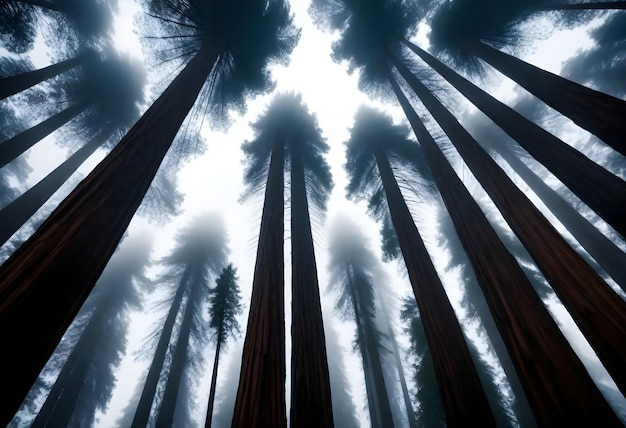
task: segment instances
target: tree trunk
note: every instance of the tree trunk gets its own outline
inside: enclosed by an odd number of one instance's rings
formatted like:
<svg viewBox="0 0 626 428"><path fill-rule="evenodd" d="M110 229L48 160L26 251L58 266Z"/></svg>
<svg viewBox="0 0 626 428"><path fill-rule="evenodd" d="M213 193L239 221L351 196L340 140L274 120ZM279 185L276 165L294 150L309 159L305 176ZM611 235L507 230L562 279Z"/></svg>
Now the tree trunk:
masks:
<svg viewBox="0 0 626 428"><path fill-rule="evenodd" d="M10 96L30 88L41 82L50 79L71 69L77 67L97 58L97 55L92 51L88 51L74 57L43 68L0 79L0 101Z"/></svg>
<svg viewBox="0 0 626 428"><path fill-rule="evenodd" d="M384 428L381 405L378 395L376 391L377 387L373 372L374 372L372 359L373 357L370 353L370 349L367 345L367 340L364 322L356 295L354 280L351 270L351 266L347 263L346 268L346 272L351 299L357 330L357 341L362 359L367 399L368 399L368 407L370 418L370 423L372 428ZM388 408L388 419L391 419L391 411L388 402L385 407Z"/></svg>
<svg viewBox="0 0 626 428"><path fill-rule="evenodd" d="M248 428L255 427L286 427L285 388L285 339L284 306L284 143L283 137L276 137L272 152L268 175L258 244L249 314L244 344L240 377L233 417L232 427Z"/></svg>
<svg viewBox="0 0 626 428"><path fill-rule="evenodd" d="M504 159L529 186L564 226L597 263L602 268L609 274L626 293L626 254L595 227L571 205L545 183L520 159L507 148L497 148L498 152Z"/></svg>
<svg viewBox="0 0 626 428"><path fill-rule="evenodd" d="M622 393L626 393L626 314L626 303L567 243L532 203L514 184L506 174L422 83L399 61L394 60L394 64L453 143L469 168L497 207L513 231L523 244L604 365Z"/></svg>
<svg viewBox="0 0 626 428"><path fill-rule="evenodd" d="M421 237L398 186L387 157L380 150L375 156L393 223L419 310L432 356L445 410L447 423L450 427L459 426L496 426L486 396L475 368L464 336L457 319Z"/></svg>
<svg viewBox="0 0 626 428"><path fill-rule="evenodd" d="M174 426L174 416L177 402L178 394L187 361L187 357L194 313L194 306L199 297L201 285L205 285L200 279L197 270L192 279L192 287L189 294L185 308L175 348L173 352L171 365L165 386L156 421L156 428L168 428Z"/></svg>
<svg viewBox="0 0 626 428"><path fill-rule="evenodd" d="M132 428L145 428L148 424L150 412L167 352L168 346L170 342L177 315L180 309L186 289L187 291L190 274L189 267L183 273L167 316L160 336L150 368L148 372L132 423Z"/></svg>
<svg viewBox="0 0 626 428"><path fill-rule="evenodd" d="M623 119L626 115L626 101L586 87L532 65L480 42L470 44L471 52L523 87L548 105L569 118L580 127L596 135L614 149L626 156L626 143L624 139L626 132L626 123Z"/></svg>
<svg viewBox="0 0 626 428"><path fill-rule="evenodd" d="M502 338L505 342L523 384L539 425L548 427L566 424L581 424L611 426L622 426L565 338L512 255L501 242L477 204L470 195L390 74L389 80L421 146L463 246L466 250Z"/></svg>
<svg viewBox="0 0 626 428"><path fill-rule="evenodd" d="M92 103L83 101L74 104L40 123L1 143L0 144L0 168L4 166L32 147L37 143L50 134L90 107Z"/></svg>
<svg viewBox="0 0 626 428"><path fill-rule="evenodd" d="M0 387L0 425L8 422L13 415L107 263L143 198L182 122L193 105L214 63L216 54L206 50L200 50L116 147L79 185L57 208L42 225L0 268L0 342L4 348L12 351L0 353L0 377L3 381Z"/></svg>
<svg viewBox="0 0 626 428"><path fill-rule="evenodd" d="M207 414L205 422L205 428L211 428L212 422L214 403L216 390L216 386L218 370L219 359L221 347L221 337L218 332L218 339L217 341L211 380L210 393L208 403Z"/></svg>
<svg viewBox="0 0 626 428"><path fill-rule="evenodd" d="M302 141L291 141L291 220L292 280L292 323L291 400L290 427L333 427L332 403L325 338L323 325L316 264L305 181L305 175L301 151L298 146Z"/></svg>
<svg viewBox="0 0 626 428"><path fill-rule="evenodd" d="M16 199L0 210L0 245L2 245L24 224L32 217L35 213L69 178L113 133L113 129L109 128L102 131L84 146L78 150L67 159L59 166L31 188Z"/></svg>
<svg viewBox="0 0 626 428"><path fill-rule="evenodd" d="M533 11L555 11L578 10L617 10L626 9L626 1L620 1L595 2L581 3L575 3L565 4L561 3L553 4L548 4L544 6L535 6L530 9Z"/></svg>
<svg viewBox="0 0 626 428"><path fill-rule="evenodd" d="M531 154L534 158L545 166L584 202L626 238L626 182L595 163L578 151L482 90L429 54L412 43L406 41L403 43L436 71Z"/></svg>

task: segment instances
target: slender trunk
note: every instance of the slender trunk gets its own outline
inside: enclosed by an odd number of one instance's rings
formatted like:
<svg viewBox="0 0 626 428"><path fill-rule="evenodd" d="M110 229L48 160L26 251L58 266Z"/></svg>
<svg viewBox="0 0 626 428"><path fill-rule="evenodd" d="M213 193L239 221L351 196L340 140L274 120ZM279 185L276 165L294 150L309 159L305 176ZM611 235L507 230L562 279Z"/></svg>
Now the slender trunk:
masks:
<svg viewBox="0 0 626 428"><path fill-rule="evenodd" d="M624 139L626 132L626 123L623 119L626 115L626 101L586 87L532 65L480 42L469 44L472 53L488 63L523 87L548 105L569 118L580 127L596 135L614 149L626 156L626 143Z"/></svg>
<svg viewBox="0 0 626 428"><path fill-rule="evenodd" d="M535 6L531 8L531 11L556 11L579 10L617 10L626 9L626 1L620 1L593 2L583 3L578 3L562 4L564 3L549 4L542 6Z"/></svg>
<svg viewBox="0 0 626 428"><path fill-rule="evenodd" d="M158 383L163 367L167 351L171 338L177 315L180 309L185 292L187 288L190 275L189 269L185 269L180 281L162 330L149 371L146 378L141 396L132 423L132 428L142 428L147 427L151 409Z"/></svg>
<svg viewBox="0 0 626 428"><path fill-rule="evenodd" d="M52 78L73 68L77 67L97 58L96 53L92 51L88 51L74 57L43 68L0 79L0 101L10 96L30 88L39 83Z"/></svg>
<svg viewBox="0 0 626 428"><path fill-rule="evenodd" d="M542 201L588 253L615 281L626 293L626 254L595 227L571 205L541 180L522 160L505 148L497 148L498 152L504 159L541 199Z"/></svg>
<svg viewBox="0 0 626 428"><path fill-rule="evenodd" d="M188 64L113 150L77 187L57 208L42 225L0 268L0 343L12 352L0 352L0 379L4 380L0 387L0 425L7 423L17 409L69 324L91 290L117 245L144 196L179 128L195 101L216 59L216 53L203 48Z"/></svg>
<svg viewBox="0 0 626 428"><path fill-rule="evenodd" d="M517 263L501 241L428 132L391 74L389 80L400 103L419 141L460 239L468 255L502 338L505 342L523 384L539 425L549 427L568 423L610 426L622 426L594 383Z"/></svg>
<svg viewBox="0 0 626 428"><path fill-rule="evenodd" d="M414 44L405 40L404 44L435 70L532 155L537 160L545 166L584 202L624 236L626 236L626 182L595 163L578 151L490 95Z"/></svg>
<svg viewBox="0 0 626 428"><path fill-rule="evenodd" d="M1 143L0 144L0 167L4 166L32 147L37 143L50 134L90 107L93 103L82 101L74 104L40 123Z"/></svg>
<svg viewBox="0 0 626 428"><path fill-rule="evenodd" d="M0 210L0 245L2 245L24 224L32 217L35 213L69 178L113 133L113 129L109 128L102 131L84 146L78 150L67 159L59 166L39 182L16 199Z"/></svg>
<svg viewBox="0 0 626 428"><path fill-rule="evenodd" d="M372 359L369 348L366 344L367 340L360 309L356 295L354 280L351 271L350 265L346 264L346 272L353 310L355 318L355 322L357 329L357 341L361 353L368 406L370 418L370 423L372 428L384 428L382 420L380 405L376 392L376 386L374 381Z"/></svg>
<svg viewBox="0 0 626 428"><path fill-rule="evenodd" d="M283 137L277 137L272 152L268 175L258 244L249 314L244 344L240 377L232 423L233 427L247 428L256 427L286 427L285 388L286 369L285 364L284 283L284 143Z"/></svg>
<svg viewBox="0 0 626 428"><path fill-rule="evenodd" d="M450 139L468 166L499 210L513 231L523 244L610 374L622 393L626 393L626 323L626 302L574 251L540 212L514 184L506 174L422 83L399 61L394 60L394 64Z"/></svg>
<svg viewBox="0 0 626 428"><path fill-rule="evenodd" d="M214 403L216 391L216 386L218 370L219 359L221 347L221 337L218 332L218 337L215 354L213 367L211 380L210 393L208 403L207 413L205 423L205 428L211 428L212 422Z"/></svg>
<svg viewBox="0 0 626 428"><path fill-rule="evenodd" d="M158 412L156 423L156 428L166 428L174 426L174 417L178 395L185 370L193 319L195 314L194 305L196 305L199 297L201 287L206 284L200 279L201 273L196 271L192 279L192 286L186 304L175 348L173 352L172 361L166 383L161 403Z"/></svg>
<svg viewBox="0 0 626 428"><path fill-rule="evenodd" d="M75 402L85 378L94 351L97 344L97 338L103 333L102 328L105 312L101 305L92 316L73 349L72 349L44 403L33 422L32 428L50 426L66 426L73 412L67 410L72 408Z"/></svg>
<svg viewBox="0 0 626 428"><path fill-rule="evenodd" d="M392 221L419 309L434 363L446 415L446 420L449 426L496 426L486 396L475 368L463 333L422 239L401 193L386 155L378 151L375 156L389 208Z"/></svg>
<svg viewBox="0 0 626 428"><path fill-rule="evenodd" d="M316 264L308 204L302 155L299 149L300 141L291 141L291 231L292 269L292 323L291 400L290 427L333 427L332 403L325 338L323 325Z"/></svg>

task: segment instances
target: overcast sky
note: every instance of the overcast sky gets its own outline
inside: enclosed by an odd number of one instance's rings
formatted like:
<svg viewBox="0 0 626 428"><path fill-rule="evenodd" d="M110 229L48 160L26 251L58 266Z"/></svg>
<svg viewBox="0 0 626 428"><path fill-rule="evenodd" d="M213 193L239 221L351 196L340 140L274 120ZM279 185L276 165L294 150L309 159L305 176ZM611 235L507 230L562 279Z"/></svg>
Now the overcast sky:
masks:
<svg viewBox="0 0 626 428"><path fill-rule="evenodd" d="M157 226L150 224L144 219L136 217L129 227L129 234L151 231L155 238L154 260L164 255L172 248L174 234L194 216L203 212L220 212L226 222L232 261L238 270L244 302L249 299L263 199L253 199L241 204L239 199L243 189L241 144L253 136L249 125L264 109L272 95L264 95L250 101L245 117L234 116L228 131L212 131L208 123L204 122L201 132L207 143L208 151L185 164L178 177L180 189L185 195L181 215L165 225ZM302 93L303 101L315 115L331 149L328 156L335 184L328 206L328 224L340 214L359 224L369 240L371 250L379 255L379 226L367 216L365 203L355 204L345 199L344 143L348 138L354 115L359 105L372 102L357 89L357 75L348 75L345 65L337 64L330 58L332 35L323 33L313 26L307 13L308 1L296 0L291 4L296 26L303 28L300 41L293 52L289 66L275 67L274 74L278 91L296 91ZM591 44L583 29L556 32L550 39L537 43L524 54L524 59L545 69L558 73L564 60ZM132 394L146 361L136 362L131 352L142 344L131 340L128 354L107 414L101 416L99 427L111 427ZM115 41L118 48L142 58L141 45L134 31L134 15L142 10L131 0L118 0L120 7L115 26ZM365 425L368 417L359 360L351 351L353 332L351 325L337 323L338 334L344 344L345 361L353 382L353 394L361 422ZM27 184L32 185L58 164L67 152L54 147L54 138L49 138L30 152L29 160L35 169ZM447 253L436 247L436 229L433 223L436 212L426 204L418 201L412 208L437 267L441 268L447 264ZM326 249L328 245L325 224L315 224L314 234L321 290L325 290L328 282ZM402 270L395 263L383 266L397 297L402 297L411 291ZM495 75L488 82L490 92L509 104L516 96L513 83ZM452 272L445 282L454 307L460 311L460 295L457 273ZM290 329L290 273L288 259L286 269L287 361L289 361ZM133 337L141 337L154 315L138 315L131 327ZM238 345L232 344L232 353L223 354L220 376L228 377L229 358L239 358ZM38 68L51 63L40 45L33 53L33 61ZM582 347L588 367L603 375L589 349ZM375 105L391 113L396 121L403 117L398 107ZM471 189L479 194L478 185L472 184L469 171L460 167L459 174L469 180ZM567 134L577 141L586 139L586 133L576 129ZM104 154L99 152L78 174L87 172ZM332 309L332 297L322 292L324 311ZM427 28L422 28L417 42L425 47ZM621 407L622 417L626 418L626 405L618 397L614 403ZM286 258L290 258L288 221L286 227ZM199 398L200 404L205 405L209 386ZM196 417L202 420L206 408L200 406ZM576 330L567 318L562 318L570 331ZM240 324L246 326L247 303ZM470 328L467 333L476 338L479 334ZM212 362L212 349L209 349L207 361ZM560 314L561 310L555 303L554 310ZM151 70L153 78L158 75Z"/></svg>

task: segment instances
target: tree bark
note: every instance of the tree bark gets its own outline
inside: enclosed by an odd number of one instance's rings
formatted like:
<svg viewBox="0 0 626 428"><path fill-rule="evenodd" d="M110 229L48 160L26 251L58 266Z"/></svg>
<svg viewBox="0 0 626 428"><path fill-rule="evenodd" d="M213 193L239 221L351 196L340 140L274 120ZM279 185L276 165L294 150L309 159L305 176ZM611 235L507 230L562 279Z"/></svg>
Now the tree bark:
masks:
<svg viewBox="0 0 626 428"><path fill-rule="evenodd" d="M626 236L626 182L595 163L581 153L484 91L414 44L405 40L404 44L444 78L532 155L538 161L547 168L586 204L624 236Z"/></svg>
<svg viewBox="0 0 626 428"><path fill-rule="evenodd" d="M210 388L210 393L208 403L207 414L205 422L205 428L211 428L212 422L214 403L216 391L216 386L218 370L219 359L221 347L221 337L218 332L217 338L218 337L215 354Z"/></svg>
<svg viewBox="0 0 626 428"><path fill-rule="evenodd" d="M69 324L93 287L117 245L144 196L179 128L195 101L216 59L216 53L204 48L194 57L116 147L79 185L57 208L42 225L0 268L0 342L6 351L0 354L0 425L8 422L17 409Z"/></svg>
<svg viewBox="0 0 626 428"><path fill-rule="evenodd" d="M486 396L475 368L464 336L452 307L418 230L401 193L386 155L379 151L374 154L387 200L393 225L396 233L425 331L428 343L433 359L437 378L441 393L448 426L495 426L495 422Z"/></svg>
<svg viewBox="0 0 626 428"><path fill-rule="evenodd" d="M32 147L37 143L50 134L55 131L91 106L91 102L83 101L74 104L40 123L1 143L0 144L0 168L4 166Z"/></svg>
<svg viewBox="0 0 626 428"><path fill-rule="evenodd" d="M2 245L24 224L34 215L37 211L69 178L113 133L113 129L109 128L102 131L84 146L78 150L67 159L59 166L31 188L0 210L0 245Z"/></svg>
<svg viewBox="0 0 626 428"><path fill-rule="evenodd" d="M30 88L35 85L44 81L52 78L69 70L84 64L98 57L93 51L88 51L74 57L43 68L0 79L0 101L10 96Z"/></svg>
<svg viewBox="0 0 626 428"><path fill-rule="evenodd" d="M626 143L624 139L626 132L626 123L623 119L626 115L626 101L586 87L532 65L480 42L469 44L471 52L523 87L548 105L569 118L580 127L594 134L614 149L626 156Z"/></svg>
<svg viewBox="0 0 626 428"><path fill-rule="evenodd" d="M175 323L177 315L180 309L185 292L187 289L190 275L190 270L188 267L183 273L162 329L152 362L146 378L141 396L131 426L133 428L145 428L148 424L150 412L163 366Z"/></svg>
<svg viewBox="0 0 626 428"><path fill-rule="evenodd" d="M284 284L284 141L283 137L276 137L272 152L267 181L253 281L251 301L244 345L239 383L232 423L232 427L248 428L255 427L286 427L285 388L286 369L285 364Z"/></svg>
<svg viewBox="0 0 626 428"><path fill-rule="evenodd" d="M481 184L513 231L523 244L610 374L622 393L626 393L626 317L626 303L567 243L532 203L514 184L506 174L422 83L400 61L394 60L394 64L447 135L477 179Z"/></svg>
<svg viewBox="0 0 626 428"><path fill-rule="evenodd" d="M332 401L325 340L313 239L312 235L302 155L298 146L302 141L292 141L290 145L291 149L291 239L292 261L292 326L291 395L290 427L333 427Z"/></svg>
<svg viewBox="0 0 626 428"><path fill-rule="evenodd" d="M389 81L419 141L460 239L467 253L497 326L515 365L539 425L547 427L565 424L583 424L621 427L620 422L601 394L517 263L501 241L422 123L390 72Z"/></svg>
<svg viewBox="0 0 626 428"><path fill-rule="evenodd" d="M545 183L520 159L508 149L497 148L498 152L504 159L541 199L542 201L588 253L613 279L626 293L626 254L595 227L571 205Z"/></svg>

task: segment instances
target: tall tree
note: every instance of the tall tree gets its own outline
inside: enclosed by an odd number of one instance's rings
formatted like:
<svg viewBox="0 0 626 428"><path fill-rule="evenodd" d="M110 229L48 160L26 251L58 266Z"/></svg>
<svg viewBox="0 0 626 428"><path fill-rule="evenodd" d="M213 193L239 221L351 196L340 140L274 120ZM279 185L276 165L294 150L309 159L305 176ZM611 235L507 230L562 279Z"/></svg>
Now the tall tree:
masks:
<svg viewBox="0 0 626 428"><path fill-rule="evenodd" d="M66 357L64 365L46 399L33 422L33 426L68 426L74 424L82 426L90 426L94 421L96 410L105 410L111 397L115 379L115 372L126 347L130 310L141 308L142 302L140 289L150 284L144 273L150 263L151 237L144 233L132 235L125 239L105 269L93 292L81 310L82 313L89 313L89 319L76 344Z"/></svg>
<svg viewBox="0 0 626 428"><path fill-rule="evenodd" d="M402 76L413 83L417 80L401 60L401 40L406 39L415 23L413 11L400 1L383 0L366 5L356 1L354 5L344 3L347 19L338 22L338 29L343 31L333 50L336 60L348 59L352 69L360 68L360 85L384 94L389 93L389 85L402 107L418 139L458 233L468 253L498 325L518 369L539 423L549 426L569 418L572 422L606 420L608 425L619 425L619 422L517 264L491 228L479 207L469 194L402 92L391 69L392 66L402 71ZM483 186L492 188L491 196L501 211L507 206L511 208L505 215L517 215L517 227L542 241L536 247L542 254L535 257L535 261L558 268L567 266L559 284L569 287L571 292L590 293L576 304L603 317L607 314L598 312L605 304L591 303L600 294L613 292L572 251L538 213L525 197L479 148L449 112L428 92L421 90L419 94L422 101L428 100L431 114L435 111L448 135L455 138L455 145ZM609 324L598 329L599 333L616 337L599 342L607 352L619 354L621 347L618 337L622 336L619 319L626 313L618 308L624 303L611 294L605 302L616 311L604 320ZM570 270L575 263L588 275L588 280L581 281L580 271L575 274ZM546 251L545 245L547 235L561 247ZM529 366L528 361L542 359L542 364ZM462 144L454 134L463 134ZM538 220L541 226L531 224L531 219ZM557 375L561 369L572 373ZM563 356L569 360L568 364L561 363ZM578 281L580 285L575 289L571 286ZM590 292L590 284L595 284L594 291ZM581 324L588 320L577 317ZM619 374L620 368L616 367L615 373ZM544 373L530 374L536 370Z"/></svg>
<svg viewBox="0 0 626 428"><path fill-rule="evenodd" d="M95 96L99 100L87 114L81 116L73 128L78 135L85 133L92 135L88 143L74 153L44 178L5 207L0 212L0 244L5 243L71 176L97 149L111 144L111 137L121 135L140 116L139 105L144 99L145 72L140 64L109 52L111 56L104 64L97 64L98 72L87 85L81 85L73 89L77 92L86 93L97 91ZM100 78L103 72L107 78Z"/></svg>
<svg viewBox="0 0 626 428"><path fill-rule="evenodd" d="M320 426L332 426L332 408L316 266L309 210L309 198L319 211L323 211L332 183L329 168L321 155L328 150L315 120L302 104L300 96L285 94L276 97L266 112L254 125L257 132L257 138L243 147L249 159L245 179L252 192L260 188L266 183L266 202L264 206L264 217L268 200L284 205L283 193L284 183L277 183L279 179L283 181L285 167L290 171L292 266L292 386L291 425L312 424ZM256 275L243 355L242 372L234 420L239 424L238 413L246 410L248 389L254 384L257 375L251 372L250 378L244 370L263 354L253 346L257 336L269 335L278 341L279 326L264 325L252 316L258 311L262 313L279 310L265 306L255 300L255 293L264 293L263 283L257 283ZM276 224L271 229L282 236L282 215L268 219ZM265 227L262 218L258 253L262 250L262 233ZM282 257L282 249L267 247L271 251L277 251L275 258ZM283 306L282 297L280 301L266 301L265 305L274 304ZM264 394L264 387L259 384L257 394ZM260 419L249 419L248 423L259 423ZM273 168L280 169L274 177L272 173ZM282 270L271 275L282 276ZM279 328L284 330L284 318ZM284 349L284 343L277 345ZM260 291L255 292L257 285Z"/></svg>
<svg viewBox="0 0 626 428"><path fill-rule="evenodd" d="M393 168L411 168L420 162L418 145L407 138L408 129L393 125L390 118L374 110L362 108L357 114L347 146L347 169L351 179L348 189L349 196L358 199L371 199L377 192L383 192L420 312L434 362L448 424L455 426L471 421L482 426L493 426L494 422L488 402L474 366L461 328L419 232L412 218L393 172Z"/></svg>
<svg viewBox="0 0 626 428"><path fill-rule="evenodd" d="M621 153L626 155L626 146L622 137L626 131L626 124L617 118L626 116L626 101L586 87L534 66L500 50L504 46L514 44L517 32L514 24L527 16L527 12L533 5L542 6L541 1L526 2L514 1L505 3L488 0L474 1L457 0L443 3L430 22L431 27L430 40L432 48L437 52L444 53L458 65L476 69L479 58L483 60L519 84L553 108L568 117L576 124L594 134Z"/></svg>
<svg viewBox="0 0 626 428"><path fill-rule="evenodd" d="M293 47L298 35L292 24L288 8L283 0L270 1L242 0L242 4L225 1L207 3L196 0L172 2L166 10L172 13L160 21L175 28L171 34L179 42L185 57L192 57L180 73L113 150L63 202L37 231L0 269L0 340L11 352L2 353L0 360L4 382L0 394L0 423L5 423L13 414L104 267L141 201L173 139L207 79L211 81L211 105L217 109L226 109L233 104L243 105L247 96L264 91L270 86L268 63L283 60ZM53 308L47 303L52 299L59 304Z"/></svg>
<svg viewBox="0 0 626 428"><path fill-rule="evenodd" d="M374 297L375 277L378 273L376 260L368 248L363 236L353 223L345 219L339 219L331 226L329 248L331 282L328 290L335 290L337 297L336 310L345 318L354 320L357 329L356 346L362 358L371 426L375 428L394 426L389 398L381 361L382 346L381 341L381 334L376 324L376 310Z"/></svg>
<svg viewBox="0 0 626 428"><path fill-rule="evenodd" d="M163 325L159 327L160 334L133 421L132 427L144 427L148 424L150 412L166 358L168 346L172 344L174 354L166 383L162 404L158 405L158 415L157 424L172 425L177 398L182 378L185 373L189 340L192 335L203 336L206 332L203 319L209 292L209 278L217 275L226 264L227 251L225 231L219 216L206 214L196 217L176 235L176 246L161 262L165 269L156 282L174 288L168 312ZM182 317L177 337L173 337L177 317L180 313ZM197 368L203 364L196 354L193 359Z"/></svg>
<svg viewBox="0 0 626 428"><path fill-rule="evenodd" d="M567 144L484 91L411 42L405 41L404 44L457 89L540 162L546 167L599 215L619 232L626 237L626 221L624 217L626 210L626 182L601 167ZM583 173L585 180L580 180Z"/></svg>
<svg viewBox="0 0 626 428"><path fill-rule="evenodd" d="M237 317L242 312L240 292L237 284L238 280L236 273L237 269L231 263L223 269L220 275L216 280L216 286L211 291L209 298L210 324L209 322L211 340L216 344L214 361L213 366L205 427L211 427L217 382L218 367L221 350L226 349L228 339L237 331L239 331L239 325Z"/></svg>

